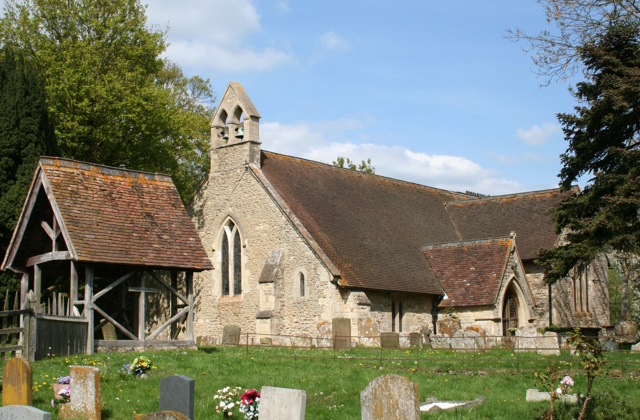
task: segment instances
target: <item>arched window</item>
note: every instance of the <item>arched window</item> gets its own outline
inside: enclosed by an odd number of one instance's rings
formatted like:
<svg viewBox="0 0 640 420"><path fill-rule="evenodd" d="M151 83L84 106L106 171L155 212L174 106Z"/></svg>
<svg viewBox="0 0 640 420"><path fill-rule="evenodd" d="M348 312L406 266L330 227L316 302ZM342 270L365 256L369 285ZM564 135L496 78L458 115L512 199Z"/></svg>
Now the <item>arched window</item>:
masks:
<svg viewBox="0 0 640 420"><path fill-rule="evenodd" d="M299 278L299 287L300 297L304 297L305 295L305 277L303 273L300 273Z"/></svg>
<svg viewBox="0 0 640 420"><path fill-rule="evenodd" d="M237 227L233 221L228 220L223 229L221 248L221 267L222 295L230 295L232 291L234 296L242 294L241 273L241 265L242 249L240 235Z"/></svg>

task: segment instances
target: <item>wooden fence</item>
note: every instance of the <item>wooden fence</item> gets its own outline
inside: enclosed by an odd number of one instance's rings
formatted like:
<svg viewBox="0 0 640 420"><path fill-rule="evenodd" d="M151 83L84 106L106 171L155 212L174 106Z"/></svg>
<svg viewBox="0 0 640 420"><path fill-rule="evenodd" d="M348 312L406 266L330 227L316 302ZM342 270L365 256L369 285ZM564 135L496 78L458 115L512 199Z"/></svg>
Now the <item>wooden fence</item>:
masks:
<svg viewBox="0 0 640 420"><path fill-rule="evenodd" d="M21 324L21 317L32 313L31 309L23 310L20 309L20 305L18 292L16 292L11 306L11 299L12 295L8 290L4 299L3 309L0 313L1 322L0 337L0 357L14 357L17 351L24 351L23 342L20 342L20 337L24 330Z"/></svg>

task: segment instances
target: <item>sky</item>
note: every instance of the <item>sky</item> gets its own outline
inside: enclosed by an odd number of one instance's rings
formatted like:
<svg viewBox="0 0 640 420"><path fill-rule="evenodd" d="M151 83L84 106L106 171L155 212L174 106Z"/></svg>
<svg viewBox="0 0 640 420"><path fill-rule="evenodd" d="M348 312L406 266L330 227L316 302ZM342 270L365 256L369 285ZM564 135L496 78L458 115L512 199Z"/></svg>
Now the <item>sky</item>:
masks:
<svg viewBox="0 0 640 420"><path fill-rule="evenodd" d="M453 2L418 0L322 0L148 0L148 24L167 29L167 58L179 64L187 75L209 78L219 101L230 80L241 84L261 115L260 137L262 149L332 164L338 155L359 162L370 157L377 174L440 188L494 195L557 188L561 163L559 155L568 148L555 114L572 111L576 103L569 91L570 82L553 82L545 88L535 74L531 57L522 52L525 44L506 39L506 30L518 28L531 33L548 28L542 8L533 0L460 0Z"/></svg>

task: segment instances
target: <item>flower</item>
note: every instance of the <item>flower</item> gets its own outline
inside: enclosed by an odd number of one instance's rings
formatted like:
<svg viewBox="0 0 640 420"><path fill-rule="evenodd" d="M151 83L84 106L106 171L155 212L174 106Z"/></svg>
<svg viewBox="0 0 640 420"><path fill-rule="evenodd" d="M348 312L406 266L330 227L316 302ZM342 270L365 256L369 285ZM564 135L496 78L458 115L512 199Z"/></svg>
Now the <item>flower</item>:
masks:
<svg viewBox="0 0 640 420"><path fill-rule="evenodd" d="M61 377L58 377L56 381L57 384L70 384L70 376L65 376Z"/></svg>
<svg viewBox="0 0 640 420"><path fill-rule="evenodd" d="M572 390L570 389L574 386L574 382L571 377L567 375L568 376L564 376L560 383L560 388L558 388L559 392L557 393L562 393L567 394Z"/></svg>

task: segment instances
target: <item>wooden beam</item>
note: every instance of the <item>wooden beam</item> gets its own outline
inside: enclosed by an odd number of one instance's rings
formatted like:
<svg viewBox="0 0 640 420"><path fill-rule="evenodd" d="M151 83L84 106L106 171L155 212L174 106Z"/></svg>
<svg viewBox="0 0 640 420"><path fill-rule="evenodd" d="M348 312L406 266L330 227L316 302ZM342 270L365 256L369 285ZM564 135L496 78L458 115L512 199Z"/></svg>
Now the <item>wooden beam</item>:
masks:
<svg viewBox="0 0 640 420"><path fill-rule="evenodd" d="M71 260L71 254L67 251L54 251L56 252L51 252L31 257L27 260L26 267L28 267L52 261L58 261Z"/></svg>
<svg viewBox="0 0 640 420"><path fill-rule="evenodd" d="M52 241L56 239L57 235L54 234L54 231L49 225L46 221L41 221L41 226L45 232L50 238Z"/></svg>
<svg viewBox="0 0 640 420"><path fill-rule="evenodd" d="M184 309L172 317L168 320L152 333L147 337L147 340L151 340L155 338L156 336L170 325L172 324L185 314L189 310L187 306Z"/></svg>
<svg viewBox="0 0 640 420"><path fill-rule="evenodd" d="M183 295L175 288L173 287L163 280L152 271L147 272L157 281L163 285L166 288L178 297L183 303L188 304L188 299Z"/></svg>
<svg viewBox="0 0 640 420"><path fill-rule="evenodd" d="M102 296L110 291L126 280L134 274L137 272L135 270L125 274L119 278L99 292L94 295L93 302L94 302Z"/></svg>
<svg viewBox="0 0 640 420"><path fill-rule="evenodd" d="M29 288L29 283L30 277L28 273L23 273L22 276L21 281L20 304L20 309L24 309L28 306L27 297L28 292Z"/></svg>
<svg viewBox="0 0 640 420"><path fill-rule="evenodd" d="M174 293L171 293L170 302L170 315L173 319L177 312L177 298ZM170 335L170 339L176 339L178 334L177 322L173 322L171 325ZM177 280L178 272L172 269L171 274L171 287L177 290Z"/></svg>
<svg viewBox="0 0 640 420"><path fill-rule="evenodd" d="M40 304L41 298L41 271L38 265L36 265L38 264L34 265L34 291L36 299L36 304Z"/></svg>
<svg viewBox="0 0 640 420"><path fill-rule="evenodd" d="M137 340L138 338L129 331L115 320L103 311L97 306L94 305L94 309L102 316L110 322L117 328L119 329L132 340ZM93 334L93 329L91 331Z"/></svg>
<svg viewBox="0 0 640 420"><path fill-rule="evenodd" d="M75 305L78 300L78 269L76 261L71 261L70 266L70 303L69 301L70 309L70 316L80 316L79 312Z"/></svg>
<svg viewBox="0 0 640 420"><path fill-rule="evenodd" d="M90 355L94 353L94 315L93 294L94 272L92 266L89 265L85 267L85 297L84 316L87 321L87 354Z"/></svg>
<svg viewBox="0 0 640 420"><path fill-rule="evenodd" d="M194 337L193 330L194 308L193 278L193 272L185 272L186 289L188 297L188 310L189 310L187 318L187 340L193 341Z"/></svg>

